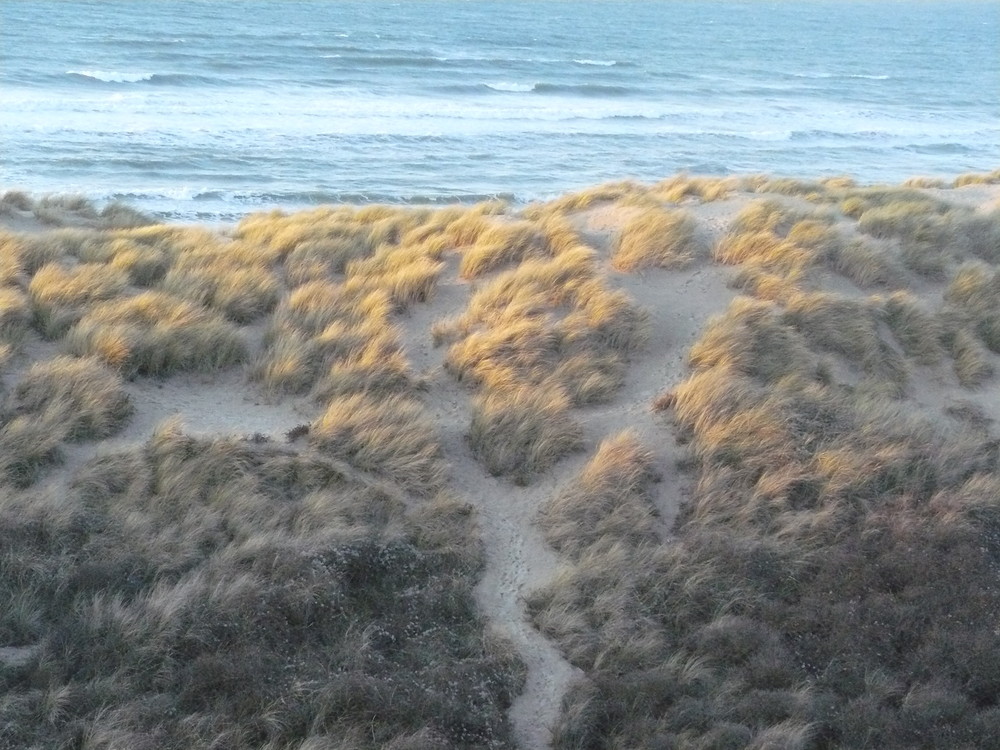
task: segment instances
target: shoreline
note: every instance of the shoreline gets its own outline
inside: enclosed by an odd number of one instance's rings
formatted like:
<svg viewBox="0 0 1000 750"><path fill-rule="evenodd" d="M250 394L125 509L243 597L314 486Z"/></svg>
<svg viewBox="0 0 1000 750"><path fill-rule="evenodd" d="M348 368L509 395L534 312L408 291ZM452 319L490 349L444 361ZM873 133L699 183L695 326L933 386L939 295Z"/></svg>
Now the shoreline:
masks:
<svg viewBox="0 0 1000 750"><path fill-rule="evenodd" d="M735 191L755 192L754 186L767 181L781 181L798 185L851 184L859 188L911 187L934 190L950 190L975 184L1000 184L1000 168L991 171L967 172L950 176L913 176L898 182L886 181L860 182L849 174L831 175L817 178L757 173L719 175L680 172L656 182L646 182L627 177L553 194L548 199L519 201L506 194L469 196L452 199L446 196L431 200L395 201L368 200L306 203L267 203L232 206L222 211L208 212L196 210L197 200L186 201L192 208L188 210L155 211L141 208L149 201L130 201L126 199L97 199L82 193L47 193L0 185L0 195L20 196L32 203L51 201L60 203L85 201L87 208L78 217L67 216L65 220L82 224L95 219L88 212L98 212L109 206L122 206L144 214L154 221L175 224L202 224L221 228L234 225L250 214L278 211L287 214L313 210L328 206L347 207L358 209L374 206L419 210L436 210L453 206L469 206L481 203L500 203L515 212L534 206L555 202L564 197L604 186L629 184L649 188L674 180L686 179L730 184ZM17 216L0 216L5 222L26 220L23 214ZM32 229L51 228L58 225L39 221Z"/></svg>

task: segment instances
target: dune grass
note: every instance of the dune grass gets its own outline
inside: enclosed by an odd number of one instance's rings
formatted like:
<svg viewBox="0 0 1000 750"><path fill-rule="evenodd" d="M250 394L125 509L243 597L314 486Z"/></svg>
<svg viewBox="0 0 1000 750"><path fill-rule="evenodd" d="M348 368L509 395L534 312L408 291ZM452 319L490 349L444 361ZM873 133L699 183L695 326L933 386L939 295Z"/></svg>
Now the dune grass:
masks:
<svg viewBox="0 0 1000 750"><path fill-rule="evenodd" d="M477 389L468 437L474 454L491 473L508 477L522 485L581 445L581 431L569 408L609 400L623 382L626 358L643 346L648 330L648 317L623 293L610 290L596 276L596 258L592 250L578 246L549 259L529 259L493 278L473 294L464 313L456 319L439 323L434 330L436 343L450 342L444 367L460 381Z"/></svg>
<svg viewBox="0 0 1000 750"><path fill-rule="evenodd" d="M28 292L32 305L35 325L45 338L59 338L84 315L91 303L115 298L122 294L128 283L128 277L122 272L103 264L84 264L67 268L55 263L50 263L40 268L34 275L28 287Z"/></svg>
<svg viewBox="0 0 1000 750"><path fill-rule="evenodd" d="M617 239L611 257L613 267L621 271L632 271L653 267L671 269L683 268L694 260L699 253L698 243L696 237L696 223L691 215L683 210L655 210L650 209L642 212L625 222Z"/></svg>
<svg viewBox="0 0 1000 750"><path fill-rule="evenodd" d="M661 181L651 186L650 191L654 196L670 202L678 203L688 198L695 198L704 202L722 200L730 196L740 185L739 178L721 178L680 174Z"/></svg>
<svg viewBox="0 0 1000 750"><path fill-rule="evenodd" d="M405 395L355 393L348 396L337 396L330 399L323 414L311 425L309 434L311 443L324 453L345 460L361 469L390 479L408 491L420 496L431 496L442 489L445 476L445 468L433 426L420 403Z"/></svg>
<svg viewBox="0 0 1000 750"><path fill-rule="evenodd" d="M298 456L278 448L231 440L198 441L168 424L143 449L96 459L79 470L67 494L0 501L0 588L4 601L18 603L0 613L0 637L4 643L32 646L32 657L21 665L0 667L0 738L6 746L63 746L84 740L93 746L180 748L219 746L322 747L350 742L352 747L512 747L506 709L521 686L524 671L509 645L490 633L476 612L471 589L483 557L467 506L441 497L408 516L390 495L347 479L322 458Z"/></svg>
<svg viewBox="0 0 1000 750"><path fill-rule="evenodd" d="M110 300L94 306L65 336L64 345L69 353L79 356L95 356L127 378L137 375L165 376L178 371L213 371L245 361L248 355L247 344L237 330L220 316L201 307L163 292L151 291L119 300Z"/></svg>
<svg viewBox="0 0 1000 750"><path fill-rule="evenodd" d="M576 561L597 545L623 542L633 546L658 541L653 506L649 496L649 487L657 478L652 455L640 442L634 433L626 431L605 439L576 479L543 505L540 511L540 524L549 543L561 554Z"/></svg>
<svg viewBox="0 0 1000 750"><path fill-rule="evenodd" d="M677 177L652 186L620 182L517 212L500 203L442 209L340 208L249 216L230 232L140 224L140 217L62 198L46 201L41 214L64 227L37 235L0 233L0 645L18 650L16 661L0 652L0 747L512 748L507 710L523 684L524 666L477 612L472 593L484 560L472 509L446 494L448 465L403 346L398 317L433 297L440 275L454 261L471 288L466 310L433 328L448 372L472 392L468 444L486 470L524 485L584 446L581 408L613 400L649 334L649 316L603 277L597 252L583 244L574 212L615 202L649 222L684 215L662 203L708 201L750 189L759 193L714 251L748 293L707 324L687 357L693 372L654 399L655 437L688 445L682 464L659 466L633 431L608 434L579 472L540 501L538 523L562 563L545 585L525 595L531 620L579 670L553 731L553 747L832 748L978 747L1000 732L1000 667L995 629L999 471L994 430L983 409L957 404L927 420L903 387L912 367L943 385L977 388L995 374L999 322L997 217L911 188L859 188L850 181ZM130 417L122 379L243 364L268 397L307 393L320 415L289 432L287 441L194 438L168 423L139 449L85 460L68 482L46 471L81 449L66 442L113 435ZM45 304L70 356L24 364ZM669 541L653 502L661 474L686 498ZM885 296L831 293L829 268ZM42 200L0 195L0 211L21 220ZM664 227L647 233L636 268L656 257ZM239 324L264 330L261 350L251 353Z"/></svg>
<svg viewBox="0 0 1000 750"><path fill-rule="evenodd" d="M40 413L61 408L61 431L65 433L67 439L99 439L114 434L126 423L133 409L120 377L96 359L60 356L50 360L34 363L16 384L4 408L8 414L16 415Z"/></svg>
<svg viewBox="0 0 1000 750"><path fill-rule="evenodd" d="M1000 679L994 636L983 636L999 597L986 561L996 554L996 494L983 498L998 479L991 439L929 422L908 405L829 380L814 349L866 353L815 329L833 301L810 299L789 315L778 304L738 299L692 349L693 375L670 392L670 412L689 447L694 486L669 545L645 533L652 512L640 449L621 436L601 447L594 459L543 507L542 525L562 555L564 567L527 599L534 623L584 672L567 693L554 736L554 747L840 747L982 746L981 740L997 727L994 688ZM913 324L909 298L894 299L897 332ZM867 308L843 309L846 327L869 327Z"/></svg>
<svg viewBox="0 0 1000 750"><path fill-rule="evenodd" d="M510 477L516 484L525 485L538 473L550 467L558 460L582 447L582 428L570 414L571 401L558 386L512 386L504 390L489 390L476 396L474 400L468 438L474 455L479 459L491 474Z"/></svg>

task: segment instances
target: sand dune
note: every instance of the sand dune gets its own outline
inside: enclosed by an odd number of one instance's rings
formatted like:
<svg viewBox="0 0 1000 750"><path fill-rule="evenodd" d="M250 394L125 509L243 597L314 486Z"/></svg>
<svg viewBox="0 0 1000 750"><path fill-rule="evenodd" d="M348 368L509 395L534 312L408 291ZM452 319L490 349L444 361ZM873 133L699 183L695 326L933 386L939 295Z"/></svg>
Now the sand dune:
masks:
<svg viewBox="0 0 1000 750"><path fill-rule="evenodd" d="M492 204L452 209L333 208L293 215L261 214L222 229L146 226L129 212L101 215L69 202L56 228L35 218L30 199L7 195L3 204L0 332L5 349L3 426L2 591L18 604L0 620L0 745L40 747L85 734L94 746L369 747L811 747L855 746L861 722L888 746L981 746L1000 713L987 694L999 685L991 607L997 597L997 422L1000 411L1000 186L992 175L953 188L859 187L847 181L680 178L652 186L615 184L522 210ZM895 631L922 611L928 620L888 646L874 623ZM90 267L122 281L105 293L85 280ZM225 610L241 645L205 624ZM263 670L281 674L247 698L239 692ZM342 561L363 549L377 561L355 569ZM93 644L117 639L119 656L108 661ZM931 579L909 567L921 560L943 565ZM65 354L94 365L70 375ZM963 623L939 621L960 600ZM268 581L265 599L254 599L253 581Z"/></svg>

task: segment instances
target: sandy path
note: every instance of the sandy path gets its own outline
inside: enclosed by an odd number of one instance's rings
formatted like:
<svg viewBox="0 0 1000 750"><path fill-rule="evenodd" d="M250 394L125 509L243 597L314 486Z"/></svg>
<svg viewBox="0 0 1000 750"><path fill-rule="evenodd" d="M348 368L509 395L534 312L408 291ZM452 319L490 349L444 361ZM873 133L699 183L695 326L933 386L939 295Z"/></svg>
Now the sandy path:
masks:
<svg viewBox="0 0 1000 750"><path fill-rule="evenodd" d="M518 487L488 474L472 454L465 437L469 424L472 394L444 371L443 362L447 347L433 348L430 331L433 322L462 312L468 302L469 286L455 277L456 257L451 259L432 303L416 307L398 321L404 330L403 340L409 359L425 379L427 390L424 401L438 428L439 439L450 470L451 490L477 508L481 537L485 546L486 568L474 592L481 612L510 639L528 668L527 682L509 713L517 746L526 750L539 750L550 746L552 726L560 713L561 699L572 679L582 673L565 660L560 651L530 624L524 606L524 595L546 581L558 567L558 559L534 523L538 505L553 492L566 470L544 476L529 487Z"/></svg>
<svg viewBox="0 0 1000 750"><path fill-rule="evenodd" d="M670 429L665 419L652 413L650 404L659 392L680 382L686 374L686 353L709 316L722 311L734 295L725 285L728 269L705 264L680 272L657 271L625 275L603 268L612 284L623 289L650 312L652 328L649 346L631 361L624 385L609 403L578 410L573 414L585 428L585 450L566 458L526 488L489 475L473 456L466 440L472 394L443 370L446 347L433 348L430 332L433 322L462 313L468 301L470 286L456 278L457 257L451 256L432 303L418 306L399 318L408 359L426 381L425 403L438 429L442 448L450 467L452 490L477 508L486 555L486 568L475 592L481 611L511 639L528 668L527 685L509 712L518 746L528 750L550 747L551 729L560 714L561 700L571 681L582 673L566 661L559 650L530 624L524 606L525 595L547 583L560 566L560 559L544 539L536 523L539 506L577 473L602 440L629 427L654 453L664 481L656 485L656 503L662 521L661 534L668 539L685 490L684 479L675 468L684 450L665 434ZM611 237L601 228L582 227L585 238L606 255ZM705 224L704 231L711 234L714 227Z"/></svg>

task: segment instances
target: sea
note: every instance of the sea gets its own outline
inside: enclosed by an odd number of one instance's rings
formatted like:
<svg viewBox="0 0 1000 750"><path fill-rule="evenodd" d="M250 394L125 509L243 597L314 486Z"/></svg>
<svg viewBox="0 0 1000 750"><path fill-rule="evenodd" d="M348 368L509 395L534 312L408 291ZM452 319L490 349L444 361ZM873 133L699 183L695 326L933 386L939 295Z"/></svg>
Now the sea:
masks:
<svg viewBox="0 0 1000 750"><path fill-rule="evenodd" d="M501 198L518 204L541 200L606 181L629 179L652 182L680 172L719 175L758 173L798 177L849 175L864 183L895 182L918 175L945 177L1000 168L1000 2L991 0L432 0L0 0L0 190L81 194L99 203L120 199L167 220L230 220L250 211L331 203L435 204Z"/></svg>

